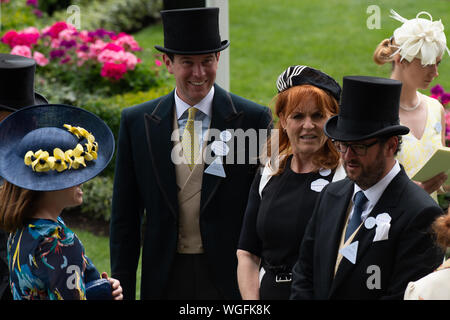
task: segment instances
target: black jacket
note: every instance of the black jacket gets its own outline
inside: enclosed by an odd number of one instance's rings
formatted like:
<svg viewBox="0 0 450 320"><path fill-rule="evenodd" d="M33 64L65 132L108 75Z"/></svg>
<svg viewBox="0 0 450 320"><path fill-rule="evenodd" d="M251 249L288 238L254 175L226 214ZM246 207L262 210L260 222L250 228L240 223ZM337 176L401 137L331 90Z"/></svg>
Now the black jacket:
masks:
<svg viewBox="0 0 450 320"><path fill-rule="evenodd" d="M123 110L118 145L111 223L110 243L112 276L119 279L123 288L125 299L135 299L136 270L139 258L141 242L141 220L145 210L147 223L143 239L141 293L141 299L162 299L165 291L171 266L177 249L178 227L178 206L175 167L171 159L174 109L174 90L169 95ZM240 299L236 275L237 264L236 251L244 212L246 207L249 190L257 168L256 164L224 164L226 179L204 173L202 184L200 219L200 228L205 254L210 263L212 273L216 286L227 299ZM221 131L228 129L267 129L271 121L271 114L268 108L229 93L215 85L210 128L215 128Z"/></svg>
<svg viewBox="0 0 450 320"><path fill-rule="evenodd" d="M341 261L335 276L334 273L339 245L346 218L346 212L353 192L354 184L349 178L328 185L321 193L301 246L299 259L293 269L293 281L290 299L402 299L408 282L416 280L432 272L442 263L443 253L435 246L430 230L431 224L443 211L427 193L410 180L402 169L390 183L368 217L375 217L381 213L387 213L392 217L388 240L373 242L376 228L368 229L363 225L356 234L352 242L359 241L355 265L344 257ZM375 276L379 278L379 288L373 286Z"/></svg>

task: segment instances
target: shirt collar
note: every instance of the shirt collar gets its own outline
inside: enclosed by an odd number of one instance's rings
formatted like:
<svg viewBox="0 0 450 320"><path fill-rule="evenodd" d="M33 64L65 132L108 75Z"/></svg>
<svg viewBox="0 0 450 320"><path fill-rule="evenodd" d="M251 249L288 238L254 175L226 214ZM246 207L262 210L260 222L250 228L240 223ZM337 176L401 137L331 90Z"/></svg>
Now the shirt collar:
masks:
<svg viewBox="0 0 450 320"><path fill-rule="evenodd" d="M201 111L209 117L211 118L212 104L213 99L214 95L214 86L212 86L208 94L197 104L191 107L194 107ZM183 115L191 106L185 102L180 98L179 97L177 93L177 90L175 88L175 101L177 116L178 121Z"/></svg>
<svg viewBox="0 0 450 320"><path fill-rule="evenodd" d="M385 177L384 177L374 185L366 190L362 190L355 182L354 187L354 191L352 199L353 200L355 195L357 191L362 191L369 201L369 202L372 207L376 204L387 187L394 177L399 173L401 169L399 164L397 160L395 160L395 164Z"/></svg>

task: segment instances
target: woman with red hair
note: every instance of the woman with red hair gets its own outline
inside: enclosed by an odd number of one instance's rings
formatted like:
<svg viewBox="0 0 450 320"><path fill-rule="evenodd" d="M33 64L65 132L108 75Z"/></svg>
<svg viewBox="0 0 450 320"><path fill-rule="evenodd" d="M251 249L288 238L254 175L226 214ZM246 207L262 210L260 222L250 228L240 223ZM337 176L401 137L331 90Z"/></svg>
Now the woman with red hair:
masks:
<svg viewBox="0 0 450 320"><path fill-rule="evenodd" d="M262 173L256 175L250 193L237 252L238 262L238 284L243 299L288 299L290 294L291 278L291 269L297 259L300 245L308 222L312 214L315 202L322 188L332 181L339 163L339 155L332 142L324 133L323 126L330 117L338 113L338 104L341 88L335 80L321 71L305 66L290 66L279 77L277 83L278 94L275 98L275 112L279 119L277 126L267 144L267 153L276 155L266 165ZM278 149L273 147L278 141Z"/></svg>

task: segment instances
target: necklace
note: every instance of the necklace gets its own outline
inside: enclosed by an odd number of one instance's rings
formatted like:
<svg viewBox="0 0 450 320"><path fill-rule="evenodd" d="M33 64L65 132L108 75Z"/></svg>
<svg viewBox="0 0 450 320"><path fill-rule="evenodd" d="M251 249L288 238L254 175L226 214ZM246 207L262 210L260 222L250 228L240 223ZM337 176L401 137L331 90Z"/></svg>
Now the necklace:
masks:
<svg viewBox="0 0 450 320"><path fill-rule="evenodd" d="M421 102L420 96L419 96L416 91L417 101L416 105L412 106L413 107L408 107L400 105L399 105L401 109L402 109L409 112L412 111L416 110L419 106Z"/></svg>

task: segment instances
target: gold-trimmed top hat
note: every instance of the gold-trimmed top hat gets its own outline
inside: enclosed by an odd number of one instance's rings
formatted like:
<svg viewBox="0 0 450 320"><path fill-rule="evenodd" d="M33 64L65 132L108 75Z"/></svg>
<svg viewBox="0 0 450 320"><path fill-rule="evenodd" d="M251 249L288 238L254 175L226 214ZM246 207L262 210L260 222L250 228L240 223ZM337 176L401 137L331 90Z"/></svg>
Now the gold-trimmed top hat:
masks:
<svg viewBox="0 0 450 320"><path fill-rule="evenodd" d="M219 32L219 8L211 7L206 8L193 8L185 9L165 10L161 11L161 16L163 21L164 35L164 47L155 44L155 48L160 51L166 53L190 55L195 55L204 54L222 51L227 48L230 44L228 40L221 40Z"/></svg>
<svg viewBox="0 0 450 320"><path fill-rule="evenodd" d="M25 107L40 104L45 104L49 102L40 94L34 91L34 79L36 66L36 62L32 59L21 56L0 53L0 110L5 110L13 112Z"/></svg>
<svg viewBox="0 0 450 320"><path fill-rule="evenodd" d="M324 126L324 131L327 136L338 141L358 141L376 137L385 136L404 135L409 132L409 128L400 124L399 117L399 105L402 83L397 80L365 76L347 76L343 78L343 87L340 106L338 115L331 117Z"/></svg>

